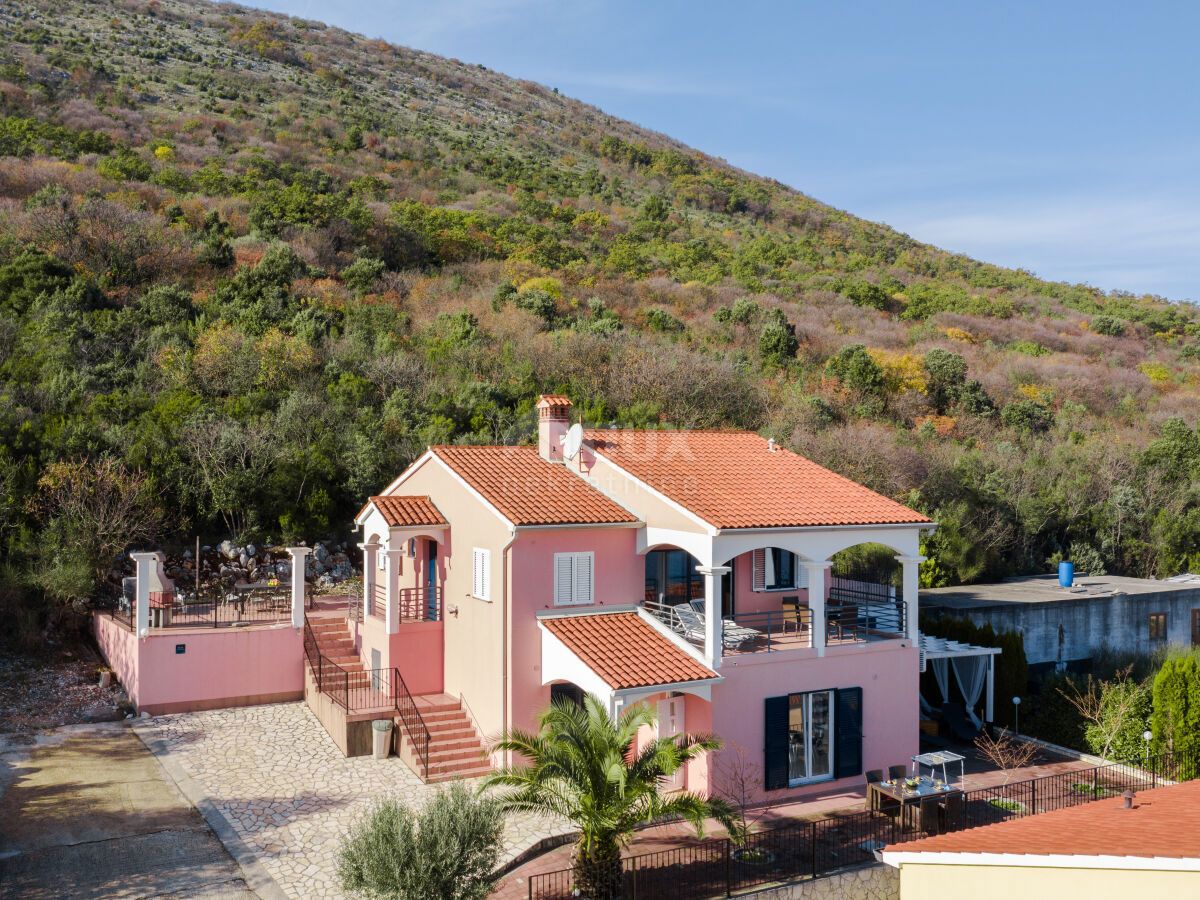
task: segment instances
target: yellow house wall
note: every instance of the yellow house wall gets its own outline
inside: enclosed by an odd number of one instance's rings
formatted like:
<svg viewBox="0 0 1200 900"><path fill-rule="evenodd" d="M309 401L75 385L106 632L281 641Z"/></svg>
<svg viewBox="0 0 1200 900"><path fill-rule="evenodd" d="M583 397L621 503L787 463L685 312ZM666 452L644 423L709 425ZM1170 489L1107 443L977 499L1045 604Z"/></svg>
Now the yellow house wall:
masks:
<svg viewBox="0 0 1200 900"><path fill-rule="evenodd" d="M950 898L977 900L1065 900L1150 900L1154 898L1171 898L1175 900L1200 900L1200 873L1193 872L1000 866L930 865L907 863L900 868L900 900L946 900Z"/></svg>
<svg viewBox="0 0 1200 900"><path fill-rule="evenodd" d="M503 576L503 547L511 540L508 526L439 462L431 458L415 471L394 491L398 494L430 495L450 526L446 534L444 580L444 691L451 696L464 696L482 734L492 736L503 730L504 666ZM472 597L472 550L477 547L491 550L490 602ZM452 611L457 606L457 617Z"/></svg>

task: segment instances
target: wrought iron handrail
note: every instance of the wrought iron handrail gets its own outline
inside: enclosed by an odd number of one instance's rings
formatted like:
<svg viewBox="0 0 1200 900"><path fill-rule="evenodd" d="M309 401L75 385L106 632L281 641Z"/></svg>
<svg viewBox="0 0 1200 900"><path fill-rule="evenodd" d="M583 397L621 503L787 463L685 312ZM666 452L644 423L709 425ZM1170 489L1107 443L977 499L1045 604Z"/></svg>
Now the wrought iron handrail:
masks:
<svg viewBox="0 0 1200 900"><path fill-rule="evenodd" d="M393 668L394 694L397 712L420 760L422 773L427 776L429 771L429 750L431 739L429 730L398 668Z"/></svg>
<svg viewBox="0 0 1200 900"><path fill-rule="evenodd" d="M350 673L321 653L315 635L306 616L304 623L304 646L306 659L316 679L318 693L326 693L346 711L350 711ZM341 688L341 698L334 690L329 689L330 684Z"/></svg>

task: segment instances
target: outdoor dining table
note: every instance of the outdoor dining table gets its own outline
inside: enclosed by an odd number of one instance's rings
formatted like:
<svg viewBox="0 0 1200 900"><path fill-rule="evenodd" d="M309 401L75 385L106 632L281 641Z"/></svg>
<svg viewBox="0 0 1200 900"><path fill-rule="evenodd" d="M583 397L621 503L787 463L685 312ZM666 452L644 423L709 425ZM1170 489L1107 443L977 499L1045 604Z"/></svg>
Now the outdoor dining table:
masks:
<svg viewBox="0 0 1200 900"><path fill-rule="evenodd" d="M901 823L906 827L910 826L913 810L918 810L922 801L931 798L937 799L941 803L948 797L963 794L961 786L956 786L936 781L928 776L922 776L916 779L916 786L909 786L910 779L877 782L868 785L868 809L883 809L888 801L899 806Z"/></svg>

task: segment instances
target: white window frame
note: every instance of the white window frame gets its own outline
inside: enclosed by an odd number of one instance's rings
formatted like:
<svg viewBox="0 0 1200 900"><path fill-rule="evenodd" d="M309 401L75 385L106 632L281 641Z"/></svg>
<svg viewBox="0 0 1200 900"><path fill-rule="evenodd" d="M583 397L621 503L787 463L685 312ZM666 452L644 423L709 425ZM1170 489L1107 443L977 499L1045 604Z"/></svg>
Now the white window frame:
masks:
<svg viewBox="0 0 1200 900"><path fill-rule="evenodd" d="M472 596L477 599L490 602L491 557L489 549L475 547L472 552Z"/></svg>
<svg viewBox="0 0 1200 900"><path fill-rule="evenodd" d="M591 605L595 603L595 551L556 552L553 557L552 579L554 596L553 601L555 606L574 606ZM560 565L570 565L570 596L564 596L560 586ZM580 598L581 575L579 561L587 559L586 597Z"/></svg>

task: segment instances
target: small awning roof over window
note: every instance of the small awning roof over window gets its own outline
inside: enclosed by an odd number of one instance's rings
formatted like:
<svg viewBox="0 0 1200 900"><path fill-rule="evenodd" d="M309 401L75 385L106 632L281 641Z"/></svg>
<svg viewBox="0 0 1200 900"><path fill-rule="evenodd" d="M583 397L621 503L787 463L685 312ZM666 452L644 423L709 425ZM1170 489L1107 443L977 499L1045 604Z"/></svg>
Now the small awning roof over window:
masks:
<svg viewBox="0 0 1200 900"><path fill-rule="evenodd" d="M709 687L722 679L717 673L694 656L692 652L663 632L657 622L636 609L609 612L544 616L537 620L542 636L542 683L569 682L605 700L613 708L641 697L665 691L692 693L709 700Z"/></svg>

